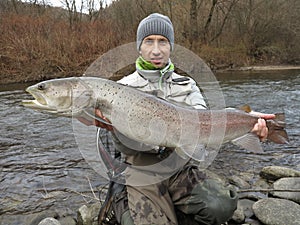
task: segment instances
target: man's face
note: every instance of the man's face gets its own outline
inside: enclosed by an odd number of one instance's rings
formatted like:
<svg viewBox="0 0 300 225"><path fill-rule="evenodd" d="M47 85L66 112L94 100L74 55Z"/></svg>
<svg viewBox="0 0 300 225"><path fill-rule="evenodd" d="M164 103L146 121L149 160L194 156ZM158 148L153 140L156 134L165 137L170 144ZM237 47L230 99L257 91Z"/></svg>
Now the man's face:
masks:
<svg viewBox="0 0 300 225"><path fill-rule="evenodd" d="M151 63L157 68L161 68L165 67L168 62L170 55L171 47L169 42L167 38L161 35L148 35L142 42L140 48L140 53L143 58L147 61Z"/></svg>

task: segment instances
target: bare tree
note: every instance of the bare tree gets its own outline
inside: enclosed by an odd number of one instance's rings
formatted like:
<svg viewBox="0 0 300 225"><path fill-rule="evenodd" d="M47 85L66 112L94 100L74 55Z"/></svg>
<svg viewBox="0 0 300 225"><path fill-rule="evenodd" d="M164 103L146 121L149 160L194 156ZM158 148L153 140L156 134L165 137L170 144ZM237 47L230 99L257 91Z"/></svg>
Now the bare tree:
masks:
<svg viewBox="0 0 300 225"><path fill-rule="evenodd" d="M76 22L78 22L80 18L79 17L77 11L76 0L62 0L62 2L66 8L68 12L68 16L69 24L70 28L73 28Z"/></svg>
<svg viewBox="0 0 300 225"><path fill-rule="evenodd" d="M198 6L197 0L191 0L190 5L190 34L191 32L190 37L189 44L190 42L190 48L193 48L193 45L194 41L197 41L199 37L198 20Z"/></svg>
<svg viewBox="0 0 300 225"><path fill-rule="evenodd" d="M99 17L104 8L104 0L88 0L86 1L88 14L89 21L93 22L97 20Z"/></svg>

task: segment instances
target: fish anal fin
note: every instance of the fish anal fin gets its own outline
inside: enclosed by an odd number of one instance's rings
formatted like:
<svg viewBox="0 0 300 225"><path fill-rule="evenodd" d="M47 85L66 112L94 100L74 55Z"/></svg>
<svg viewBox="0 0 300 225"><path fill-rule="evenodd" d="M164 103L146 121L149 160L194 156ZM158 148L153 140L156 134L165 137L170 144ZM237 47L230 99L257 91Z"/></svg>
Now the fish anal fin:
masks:
<svg viewBox="0 0 300 225"><path fill-rule="evenodd" d="M234 144L242 147L247 150L254 152L263 152L262 145L261 147L260 141L257 135L256 135L252 133L248 133L240 137L233 140L232 141Z"/></svg>

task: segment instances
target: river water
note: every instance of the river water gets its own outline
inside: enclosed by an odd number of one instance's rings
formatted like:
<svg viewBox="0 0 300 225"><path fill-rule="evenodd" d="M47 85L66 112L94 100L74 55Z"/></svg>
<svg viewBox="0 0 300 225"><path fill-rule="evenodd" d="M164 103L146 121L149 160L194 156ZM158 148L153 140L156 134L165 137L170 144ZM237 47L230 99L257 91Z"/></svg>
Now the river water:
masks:
<svg viewBox="0 0 300 225"><path fill-rule="evenodd" d="M20 84L0 87L0 123L1 127L0 146L0 163L1 167L0 182L0 224L25 224L26 215L47 210L56 211L60 216L73 215L80 206L88 202L96 202L90 191L91 187L95 190L108 181L92 170L84 160L79 151L73 133L71 119L47 115L22 107L20 103L22 99L31 98L24 92L24 88L31 84ZM262 167L270 165L278 165L300 170L300 74L299 70L284 70L280 71L240 72L229 72L216 74L223 92L227 106L239 106L247 103L256 111L268 113L279 112L286 112L287 131L290 139L290 145L277 145L270 143L264 144L264 152L259 154L250 153L233 145L227 144L222 148L212 166L214 170L225 176L247 172L258 174Z"/></svg>

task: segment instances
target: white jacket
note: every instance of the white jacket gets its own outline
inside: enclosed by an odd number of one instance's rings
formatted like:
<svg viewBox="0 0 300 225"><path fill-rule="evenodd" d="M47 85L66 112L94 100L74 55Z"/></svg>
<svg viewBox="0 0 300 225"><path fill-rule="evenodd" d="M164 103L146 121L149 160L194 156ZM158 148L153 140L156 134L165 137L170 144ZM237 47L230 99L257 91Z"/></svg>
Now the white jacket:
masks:
<svg viewBox="0 0 300 225"><path fill-rule="evenodd" d="M145 92L150 93L158 97L170 102L183 106L188 107L192 107L198 109L206 109L206 104L202 95L194 80L186 76L181 76L174 72L167 72L161 80L160 76L160 72L155 70L151 71L136 71L129 75L124 77L117 82L119 83L133 87Z"/></svg>

